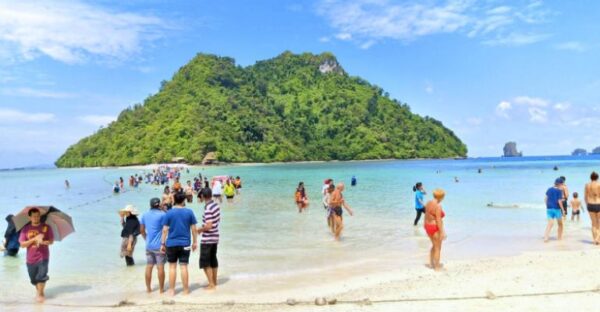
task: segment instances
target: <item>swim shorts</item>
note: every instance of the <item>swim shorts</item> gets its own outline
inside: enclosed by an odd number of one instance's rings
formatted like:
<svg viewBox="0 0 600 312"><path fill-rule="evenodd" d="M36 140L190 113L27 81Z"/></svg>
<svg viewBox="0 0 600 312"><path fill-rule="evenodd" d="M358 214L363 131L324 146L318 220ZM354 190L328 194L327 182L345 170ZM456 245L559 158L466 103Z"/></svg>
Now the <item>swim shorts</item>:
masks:
<svg viewBox="0 0 600 312"><path fill-rule="evenodd" d="M550 219L561 219L562 217L562 213L561 209L547 209L547 218Z"/></svg>
<svg viewBox="0 0 600 312"><path fill-rule="evenodd" d="M201 269L206 268L218 268L217 250L218 244L201 244L200 249L200 256L199 265Z"/></svg>
<svg viewBox="0 0 600 312"><path fill-rule="evenodd" d="M166 253L167 257L167 261L170 263L175 263L179 262L181 264L188 264L189 262L190 250L186 247L180 246L176 246L178 247L167 247Z"/></svg>
<svg viewBox="0 0 600 312"><path fill-rule="evenodd" d="M157 250L146 250L147 264L150 265L164 265L166 262L166 254L161 252Z"/></svg>

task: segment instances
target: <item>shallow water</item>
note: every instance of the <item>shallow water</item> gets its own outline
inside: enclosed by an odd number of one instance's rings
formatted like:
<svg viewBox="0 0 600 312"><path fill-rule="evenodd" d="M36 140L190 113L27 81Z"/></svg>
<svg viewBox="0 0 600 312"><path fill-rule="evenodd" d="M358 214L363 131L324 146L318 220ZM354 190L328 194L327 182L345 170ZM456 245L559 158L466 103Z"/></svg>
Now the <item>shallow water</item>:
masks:
<svg viewBox="0 0 600 312"><path fill-rule="evenodd" d="M243 180L242 195L235 198L235 204L222 204L221 241L219 248L220 275L224 283L220 292L243 294L309 285L315 277L338 277L358 272L365 273L425 263L430 243L421 227L412 227L415 212L412 185L420 180L429 192L436 188L444 188L448 194L443 202L448 238L444 248L444 258L457 260L518 254L525 251L548 250L565 250L593 248L589 242L589 221L586 213L579 224L568 224L564 242L543 245L541 238L545 225L544 193L558 175L564 175L571 190L581 194L592 170L600 171L600 157L551 157L503 159L499 158L456 160L346 162L309 163L193 168L182 179L192 178L200 172L204 175L240 175ZM0 171L0 215L17 212L28 204L53 205L72 215L77 232L51 247L49 296L63 301L114 302L120 297L143 293L144 243L141 237L135 252L136 268L126 268L123 259L119 258L120 226L117 211L127 204L134 204L142 211L146 211L150 197L160 197L161 187L144 184L118 195L111 195L111 182L143 171L142 169L64 169ZM355 217L345 216L345 229L342 242L334 242L326 227L325 212L320 203L322 181L327 178L348 183L345 198L354 209ZM0 288L5 295L3 302L30 301L34 289L28 284L23 252L18 258L0 258ZM299 181L305 181L311 205L300 215L293 201L294 190ZM192 284L204 283L205 279L197 267L198 253L191 256ZM489 201L501 205L518 205L519 208L487 208ZM200 220L202 207L194 202L191 207ZM358 185L350 188L349 183L352 174L358 178ZM64 189L64 179L69 179L72 188ZM556 165L561 169L557 172L551 169Z"/></svg>

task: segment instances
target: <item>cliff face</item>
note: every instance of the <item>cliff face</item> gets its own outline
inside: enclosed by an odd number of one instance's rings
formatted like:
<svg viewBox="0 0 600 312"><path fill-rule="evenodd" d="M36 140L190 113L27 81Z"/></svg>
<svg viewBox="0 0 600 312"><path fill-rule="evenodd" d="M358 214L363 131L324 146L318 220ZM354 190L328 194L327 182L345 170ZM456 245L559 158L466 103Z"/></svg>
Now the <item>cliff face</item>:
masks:
<svg viewBox="0 0 600 312"><path fill-rule="evenodd" d="M220 162L272 162L276 161L428 158L465 157L468 149L454 133L437 120L412 113L408 105L391 98L383 89L360 78L349 76L331 53L313 54L296 54L285 52L275 58L258 62L254 65L246 67L237 66L232 58L200 54L178 70L170 81L163 82L158 93L123 111L114 123L70 147L55 163L60 167L110 166L166 162L180 156L190 163L200 163L209 152Z"/></svg>
<svg viewBox="0 0 600 312"><path fill-rule="evenodd" d="M522 152L519 152L518 153L516 145L517 146L516 142L510 142L506 143L503 149L504 153L503 156L506 157L520 157L522 156Z"/></svg>

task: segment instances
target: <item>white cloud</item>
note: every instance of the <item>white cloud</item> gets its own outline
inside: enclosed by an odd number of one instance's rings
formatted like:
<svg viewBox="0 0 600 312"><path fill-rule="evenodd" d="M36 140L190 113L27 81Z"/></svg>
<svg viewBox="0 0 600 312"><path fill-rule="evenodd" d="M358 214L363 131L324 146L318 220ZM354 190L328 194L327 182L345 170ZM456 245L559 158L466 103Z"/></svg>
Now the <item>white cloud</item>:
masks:
<svg viewBox="0 0 600 312"><path fill-rule="evenodd" d="M76 97L76 95L71 93L59 92L47 90L34 89L30 88L17 88L13 89L3 89L0 94L11 96L16 96L29 97L40 98L59 99L63 99Z"/></svg>
<svg viewBox="0 0 600 312"><path fill-rule="evenodd" d="M426 93L431 94L434 92L434 88L432 84L430 83L426 83L425 90Z"/></svg>
<svg viewBox="0 0 600 312"><path fill-rule="evenodd" d="M360 47L361 49L365 49L365 50L370 48L370 47L376 43L376 41L374 40L371 40L367 41L361 44Z"/></svg>
<svg viewBox="0 0 600 312"><path fill-rule="evenodd" d="M553 107L555 107L553 108L559 111L564 111L568 110L571 106L571 103L567 102L558 102L560 103L556 103Z"/></svg>
<svg viewBox="0 0 600 312"><path fill-rule="evenodd" d="M345 41L352 39L352 35L349 33L338 33L340 34L336 34L335 37L340 40Z"/></svg>
<svg viewBox="0 0 600 312"><path fill-rule="evenodd" d="M478 126L482 124L483 120L481 118L473 117L472 118L468 118L467 121L468 124L474 126Z"/></svg>
<svg viewBox="0 0 600 312"><path fill-rule="evenodd" d="M530 117L530 121L532 122L541 123L545 123L547 120L547 112L544 110L538 107L529 107L528 110Z"/></svg>
<svg viewBox="0 0 600 312"><path fill-rule="evenodd" d="M497 115L505 118L509 118L508 113L508 111L512 109L512 106L510 102L506 101L502 101L497 105L496 109L496 113Z"/></svg>
<svg viewBox="0 0 600 312"><path fill-rule="evenodd" d="M525 96L519 96L514 99L514 103L521 104L531 106L540 107L544 107L548 106L548 101L544 99L540 98Z"/></svg>
<svg viewBox="0 0 600 312"><path fill-rule="evenodd" d="M0 108L0 122L9 124L10 123L43 123L52 122L56 120L55 115L50 113L29 113L17 110L11 109L6 109Z"/></svg>
<svg viewBox="0 0 600 312"><path fill-rule="evenodd" d="M348 40L352 39L360 45L371 40L379 41L383 39L392 39L406 41L410 41L422 36L449 33L461 33L471 37L482 36L483 42L489 45L522 45L542 41L550 36L546 34L527 33L523 34L514 32L515 28L522 25L542 23L550 12L543 9L541 3L532 3L514 7L493 5L493 1L481 2L470 0L404 1L399 3L386 0L321 0L317 10L339 34L345 34L342 40Z"/></svg>
<svg viewBox="0 0 600 312"><path fill-rule="evenodd" d="M519 46L531 44L543 41L549 38L551 36L548 34L524 33L518 33L514 32L507 35L498 35L496 38L483 41L483 44L491 46Z"/></svg>
<svg viewBox="0 0 600 312"><path fill-rule="evenodd" d="M586 47L580 42L574 41L568 41L570 42L565 42L555 45L555 49L560 50L572 51L577 52L582 52L586 51Z"/></svg>
<svg viewBox="0 0 600 312"><path fill-rule="evenodd" d="M20 1L6 1L0 0L0 47L9 48L17 59L30 60L44 54L53 59L70 64L83 62L92 57L121 60L125 59L141 50L144 42L152 41L161 37L162 33L168 26L159 18L132 13L111 11L101 7L88 4L76 0L66 1L45 1L37 0L24 2Z"/></svg>
<svg viewBox="0 0 600 312"><path fill-rule="evenodd" d="M319 38L319 41L323 43L329 42L331 39L328 37L324 36L324 37Z"/></svg>
<svg viewBox="0 0 600 312"><path fill-rule="evenodd" d="M87 116L82 116L78 119L86 123L97 127L101 126L105 126L109 124L117 119L116 116L102 115L85 115Z"/></svg>

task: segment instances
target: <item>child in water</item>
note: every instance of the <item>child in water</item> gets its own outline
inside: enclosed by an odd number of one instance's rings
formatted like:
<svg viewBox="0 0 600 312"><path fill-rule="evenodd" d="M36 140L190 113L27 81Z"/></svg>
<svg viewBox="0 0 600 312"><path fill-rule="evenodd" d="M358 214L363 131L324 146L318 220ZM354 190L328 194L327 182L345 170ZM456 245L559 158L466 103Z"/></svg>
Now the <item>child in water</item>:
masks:
<svg viewBox="0 0 600 312"><path fill-rule="evenodd" d="M578 193L576 192L573 193L573 198L570 203L572 208L572 214L571 221L574 221L575 216L577 216L577 222L579 222L580 216L581 202L578 198Z"/></svg>

